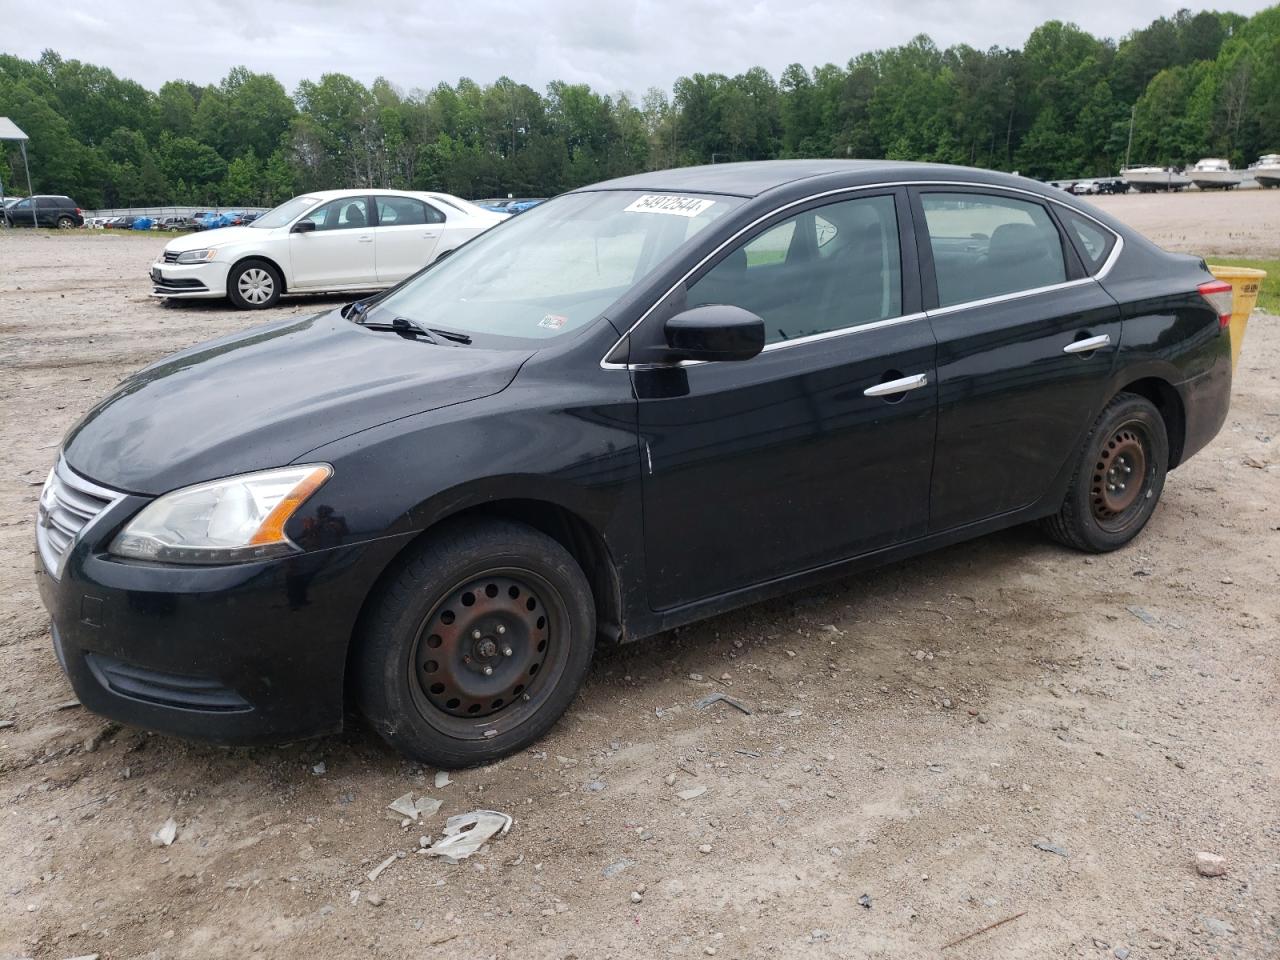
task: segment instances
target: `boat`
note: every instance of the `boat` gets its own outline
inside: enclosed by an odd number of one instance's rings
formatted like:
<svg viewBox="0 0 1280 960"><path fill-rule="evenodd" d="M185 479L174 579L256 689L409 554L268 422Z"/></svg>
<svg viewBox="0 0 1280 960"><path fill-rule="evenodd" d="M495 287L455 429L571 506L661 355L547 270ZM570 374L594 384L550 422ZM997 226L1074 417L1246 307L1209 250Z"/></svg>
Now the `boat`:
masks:
<svg viewBox="0 0 1280 960"><path fill-rule="evenodd" d="M1249 166L1248 171L1262 188L1280 187L1280 154L1273 153L1264 155L1256 162Z"/></svg>
<svg viewBox="0 0 1280 960"><path fill-rule="evenodd" d="M1156 166L1140 166L1132 167L1126 166L1121 169L1120 178L1139 192L1178 191L1190 185L1192 181L1187 177L1171 168Z"/></svg>
<svg viewBox="0 0 1280 960"><path fill-rule="evenodd" d="M1188 174L1192 182L1201 190L1218 189L1231 189L1243 181L1245 175L1243 171L1232 170L1228 160L1220 158L1203 158L1192 167Z"/></svg>

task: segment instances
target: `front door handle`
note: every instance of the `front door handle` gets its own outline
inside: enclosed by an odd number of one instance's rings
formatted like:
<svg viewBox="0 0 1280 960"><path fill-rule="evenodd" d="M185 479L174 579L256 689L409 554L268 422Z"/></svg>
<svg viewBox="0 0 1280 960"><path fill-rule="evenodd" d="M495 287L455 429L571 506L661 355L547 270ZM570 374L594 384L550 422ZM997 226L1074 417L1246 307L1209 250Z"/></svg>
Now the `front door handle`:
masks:
<svg viewBox="0 0 1280 960"><path fill-rule="evenodd" d="M364 243L368 243L373 242L373 237L370 235L363 235L358 238L359 242Z"/></svg>
<svg viewBox="0 0 1280 960"><path fill-rule="evenodd" d="M438 237L439 234L435 232L427 232L423 234L424 238L430 239Z"/></svg>
<svg viewBox="0 0 1280 960"><path fill-rule="evenodd" d="M1063 348L1063 353L1072 354L1087 353L1111 345L1111 338L1107 333L1072 342Z"/></svg>
<svg viewBox="0 0 1280 960"><path fill-rule="evenodd" d="M864 396L871 397L880 397L891 396L927 386L929 381L926 373L888 381L865 389Z"/></svg>

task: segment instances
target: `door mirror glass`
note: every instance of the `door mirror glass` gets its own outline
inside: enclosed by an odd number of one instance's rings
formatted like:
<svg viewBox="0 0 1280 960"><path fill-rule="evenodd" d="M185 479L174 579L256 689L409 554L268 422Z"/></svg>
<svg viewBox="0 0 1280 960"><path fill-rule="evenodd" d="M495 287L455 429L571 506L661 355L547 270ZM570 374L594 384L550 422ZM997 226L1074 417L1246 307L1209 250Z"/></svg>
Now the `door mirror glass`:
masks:
<svg viewBox="0 0 1280 960"><path fill-rule="evenodd" d="M301 233L314 232L317 228L317 224L312 219L303 219L294 224L291 230L292 233Z"/></svg>
<svg viewBox="0 0 1280 960"><path fill-rule="evenodd" d="M763 348L765 340L765 330L762 318L742 308L725 304L712 304L683 311L669 318L664 327L670 360L732 361L747 360L759 354Z"/></svg>

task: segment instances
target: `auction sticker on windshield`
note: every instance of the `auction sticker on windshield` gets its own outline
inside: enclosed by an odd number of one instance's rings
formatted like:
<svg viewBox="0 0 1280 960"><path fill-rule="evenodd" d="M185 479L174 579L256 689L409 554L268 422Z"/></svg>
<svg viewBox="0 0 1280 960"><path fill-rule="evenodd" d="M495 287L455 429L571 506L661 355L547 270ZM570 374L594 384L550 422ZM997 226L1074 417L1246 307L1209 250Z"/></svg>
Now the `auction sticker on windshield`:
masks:
<svg viewBox="0 0 1280 960"><path fill-rule="evenodd" d="M659 213L694 218L714 205L714 200L673 195L642 195L625 208L625 212Z"/></svg>

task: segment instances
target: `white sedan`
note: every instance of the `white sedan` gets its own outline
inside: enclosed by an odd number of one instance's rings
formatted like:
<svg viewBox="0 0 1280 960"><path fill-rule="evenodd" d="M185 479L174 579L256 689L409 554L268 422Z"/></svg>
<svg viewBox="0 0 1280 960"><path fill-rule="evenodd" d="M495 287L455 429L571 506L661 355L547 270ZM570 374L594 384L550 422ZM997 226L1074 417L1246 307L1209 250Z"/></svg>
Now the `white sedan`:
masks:
<svg viewBox="0 0 1280 960"><path fill-rule="evenodd" d="M369 189L320 191L293 198L246 226L222 228L183 236L169 242L150 272L154 296L168 298L226 298L242 310L272 307L283 293L364 292L388 287L424 267L444 253L508 218L447 194Z"/></svg>

